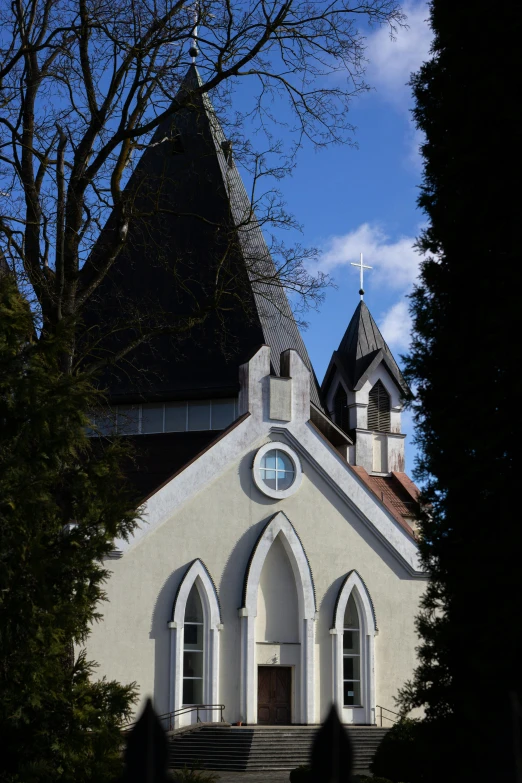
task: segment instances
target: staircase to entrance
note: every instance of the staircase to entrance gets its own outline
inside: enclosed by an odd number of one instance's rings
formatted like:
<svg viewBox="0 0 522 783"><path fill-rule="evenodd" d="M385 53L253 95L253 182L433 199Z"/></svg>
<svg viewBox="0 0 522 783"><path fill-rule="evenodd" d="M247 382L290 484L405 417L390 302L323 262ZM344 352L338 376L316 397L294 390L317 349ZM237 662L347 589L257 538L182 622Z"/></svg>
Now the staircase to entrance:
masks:
<svg viewBox="0 0 522 783"><path fill-rule="evenodd" d="M236 727L214 724L195 728L189 731L171 735L169 739L169 768L197 767L202 769L230 771L290 770L302 764L307 764L317 726L262 726ZM347 727L354 751L354 772L360 774L368 771L373 756L388 729L374 726Z"/></svg>

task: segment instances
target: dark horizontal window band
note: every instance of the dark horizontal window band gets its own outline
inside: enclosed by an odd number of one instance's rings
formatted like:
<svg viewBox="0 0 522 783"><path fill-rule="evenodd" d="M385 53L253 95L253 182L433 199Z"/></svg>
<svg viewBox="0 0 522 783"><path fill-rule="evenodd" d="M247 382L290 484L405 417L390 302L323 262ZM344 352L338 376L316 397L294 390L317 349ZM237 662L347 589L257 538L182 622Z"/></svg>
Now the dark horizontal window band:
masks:
<svg viewBox="0 0 522 783"><path fill-rule="evenodd" d="M196 400L128 405L119 405L109 411L96 412L92 417L93 426L88 435L127 435L218 430L226 429L237 417L237 398L219 399Z"/></svg>

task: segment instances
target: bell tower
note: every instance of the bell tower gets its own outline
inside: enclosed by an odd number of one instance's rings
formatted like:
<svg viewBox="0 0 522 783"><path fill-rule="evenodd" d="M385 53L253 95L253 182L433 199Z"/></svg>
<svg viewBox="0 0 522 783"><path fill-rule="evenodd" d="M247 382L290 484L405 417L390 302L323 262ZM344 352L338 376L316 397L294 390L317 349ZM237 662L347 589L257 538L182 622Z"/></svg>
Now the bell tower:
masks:
<svg viewBox="0 0 522 783"><path fill-rule="evenodd" d="M408 387L389 348L363 299L362 285L360 292L361 300L337 349L333 354L322 387L322 393L328 412L338 426L351 436L355 444L349 447L348 460L350 464L361 466L372 475L388 475L394 472L404 473L405 469L404 444L405 435L401 432L401 415L404 399L409 393Z"/></svg>

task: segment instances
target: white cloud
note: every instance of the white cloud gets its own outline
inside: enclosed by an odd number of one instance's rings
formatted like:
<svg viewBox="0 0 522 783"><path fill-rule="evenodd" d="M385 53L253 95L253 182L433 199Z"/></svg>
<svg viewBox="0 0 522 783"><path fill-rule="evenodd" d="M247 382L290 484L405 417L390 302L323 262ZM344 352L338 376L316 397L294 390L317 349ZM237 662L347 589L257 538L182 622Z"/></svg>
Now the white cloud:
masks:
<svg viewBox="0 0 522 783"><path fill-rule="evenodd" d="M368 37L367 57L369 61L368 70L369 81L383 97L402 108L407 108L411 103L411 90L407 83L412 72L417 71L420 66L428 57L432 39L432 31L428 24L429 11L426 2L414 2L410 1L404 4L403 9L407 16L408 29L399 29L395 39L391 39L388 30L383 26Z"/></svg>
<svg viewBox="0 0 522 783"><path fill-rule="evenodd" d="M404 235L393 241L380 226L364 223L354 230L344 235L331 237L325 242L319 263L323 271L330 272L336 268L350 266L351 274L358 275L358 270L350 265L359 261L360 253L363 253L364 262L373 268L365 274L371 276L371 288L383 287L400 296L378 320L379 326L386 341L393 351L406 352L410 342L411 322L406 295L411 291L419 273L419 267L422 257L413 247L416 238Z"/></svg>
<svg viewBox="0 0 522 783"><path fill-rule="evenodd" d="M379 326L385 340L392 350L406 351L409 347L412 322L411 317L408 311L408 303L406 299L402 298L389 309L380 320Z"/></svg>
<svg viewBox="0 0 522 783"><path fill-rule="evenodd" d="M349 265L353 262L358 262L360 253L363 253L365 263L369 264L375 271L369 272L372 277L372 286L382 285L404 291L410 288L418 275L420 256L413 248L415 239L411 237L401 237L393 242L380 226L364 223L355 230L344 235L331 237L325 244L320 260L320 267L325 271L331 271L336 267ZM355 275L356 270L352 268Z"/></svg>

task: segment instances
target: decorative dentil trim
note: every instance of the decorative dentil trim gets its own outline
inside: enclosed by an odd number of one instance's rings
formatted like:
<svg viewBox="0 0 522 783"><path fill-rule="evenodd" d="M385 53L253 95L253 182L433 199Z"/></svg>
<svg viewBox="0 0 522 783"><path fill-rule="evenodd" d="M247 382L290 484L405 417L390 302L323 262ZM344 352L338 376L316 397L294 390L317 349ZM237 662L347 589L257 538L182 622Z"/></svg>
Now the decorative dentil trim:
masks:
<svg viewBox="0 0 522 783"><path fill-rule="evenodd" d="M193 561L189 565L186 572L178 586L174 599L171 615L171 622L175 624L174 628L184 626L184 617L187 599L191 589L199 576L200 583L204 589L209 617L210 627L217 627L222 624L220 603L215 584L208 570L203 561L198 558Z"/></svg>

